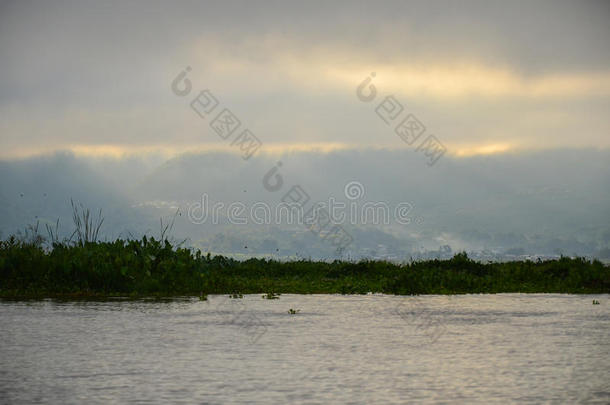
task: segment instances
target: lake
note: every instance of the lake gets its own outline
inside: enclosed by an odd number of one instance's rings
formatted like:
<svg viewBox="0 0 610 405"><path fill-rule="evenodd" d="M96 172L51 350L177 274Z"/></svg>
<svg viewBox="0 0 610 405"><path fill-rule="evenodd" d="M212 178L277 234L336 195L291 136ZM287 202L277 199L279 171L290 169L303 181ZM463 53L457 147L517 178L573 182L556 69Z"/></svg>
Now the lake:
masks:
<svg viewBox="0 0 610 405"><path fill-rule="evenodd" d="M191 298L168 300L46 301L0 302L0 403L191 403L214 404L249 403L450 403L610 403L610 295L499 294L493 295L427 296L412 297L379 295L281 295L280 299L262 299L260 295L246 295L242 300L222 296L210 296L206 302Z"/></svg>

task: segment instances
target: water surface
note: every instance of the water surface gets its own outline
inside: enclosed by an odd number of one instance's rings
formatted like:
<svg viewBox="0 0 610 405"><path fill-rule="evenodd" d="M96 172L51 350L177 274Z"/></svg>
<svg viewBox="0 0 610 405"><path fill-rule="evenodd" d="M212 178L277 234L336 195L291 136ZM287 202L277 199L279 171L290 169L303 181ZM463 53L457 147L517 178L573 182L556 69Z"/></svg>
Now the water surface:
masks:
<svg viewBox="0 0 610 405"><path fill-rule="evenodd" d="M380 295L352 296L324 295L283 295L277 300L267 300L258 295L246 295L242 300L213 295L206 301L183 299L161 302L150 301L62 302L0 302L0 403L204 403L215 404L246 403L432 403L445 402L488 403L610 403L610 296L602 295L497 294L481 295L404 297ZM288 313L290 308L301 310L295 316ZM595 298L601 305L591 305Z"/></svg>

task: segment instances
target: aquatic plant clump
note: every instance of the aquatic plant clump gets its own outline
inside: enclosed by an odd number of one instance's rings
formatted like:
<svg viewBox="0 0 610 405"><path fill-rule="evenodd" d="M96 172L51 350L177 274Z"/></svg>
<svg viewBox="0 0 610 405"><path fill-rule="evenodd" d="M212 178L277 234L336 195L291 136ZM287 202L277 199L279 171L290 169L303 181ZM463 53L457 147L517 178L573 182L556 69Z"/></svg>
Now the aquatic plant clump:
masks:
<svg viewBox="0 0 610 405"><path fill-rule="evenodd" d="M208 294L229 294L233 298L242 298L243 294L264 293L263 298L277 299L280 293L321 293L364 294L371 292L407 295L414 294L447 294L521 292L526 293L610 293L610 267L598 261L591 261L581 258L564 258L547 261L525 261L501 263L481 263L472 260L463 252L447 260L430 260L404 264L366 260L355 262L337 260L332 262L302 260L287 262L265 259L236 260L222 256L204 255L199 251L173 246L170 242L144 237L140 240L118 240L111 242L54 243L52 249L44 249L40 243L12 238L0 242L0 297L46 297L62 295L77 296L136 296L153 295L164 296L191 295L205 299Z"/></svg>

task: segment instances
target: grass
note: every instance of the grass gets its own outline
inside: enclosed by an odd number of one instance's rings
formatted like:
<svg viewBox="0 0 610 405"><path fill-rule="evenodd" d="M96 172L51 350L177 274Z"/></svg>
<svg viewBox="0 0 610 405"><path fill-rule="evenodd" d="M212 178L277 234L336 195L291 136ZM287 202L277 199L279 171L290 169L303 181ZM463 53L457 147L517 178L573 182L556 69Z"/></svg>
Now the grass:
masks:
<svg viewBox="0 0 610 405"><path fill-rule="evenodd" d="M326 293L359 294L370 292L397 294L523 293L610 293L610 267L598 261L564 257L558 260L497 263L478 263L461 253L448 260L431 260L402 264L380 261L363 260L358 262L342 261L325 262L304 260L286 262L264 259L252 259L241 261L174 246L170 242L144 237L139 240L118 240L111 242L88 241L85 235L76 242L54 242L52 248L44 248L38 239L20 240L14 237L0 242L0 297L41 297L168 296L190 295L204 298L208 294L230 294L237 298L242 294L265 293L264 298L275 298L281 293Z"/></svg>

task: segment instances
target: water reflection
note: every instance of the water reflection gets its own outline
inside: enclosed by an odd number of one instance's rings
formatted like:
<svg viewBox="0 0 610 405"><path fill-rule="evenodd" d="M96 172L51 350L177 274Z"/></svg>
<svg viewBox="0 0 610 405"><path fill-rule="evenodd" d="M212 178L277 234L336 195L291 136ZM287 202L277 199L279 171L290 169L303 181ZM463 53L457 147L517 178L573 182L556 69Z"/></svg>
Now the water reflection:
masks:
<svg viewBox="0 0 610 405"><path fill-rule="evenodd" d="M395 296L283 295L277 300L265 300L259 295L247 295L240 299L211 295L206 302L190 298L169 300L37 301L0 303L0 395L10 403L131 402L135 401L228 403L311 402L389 403L455 401L474 403L503 402L610 402L610 318L607 295L590 296L501 294L484 295L400 297ZM288 308L301 309L297 314L288 314ZM591 305L593 299L600 301L600 305Z"/></svg>

